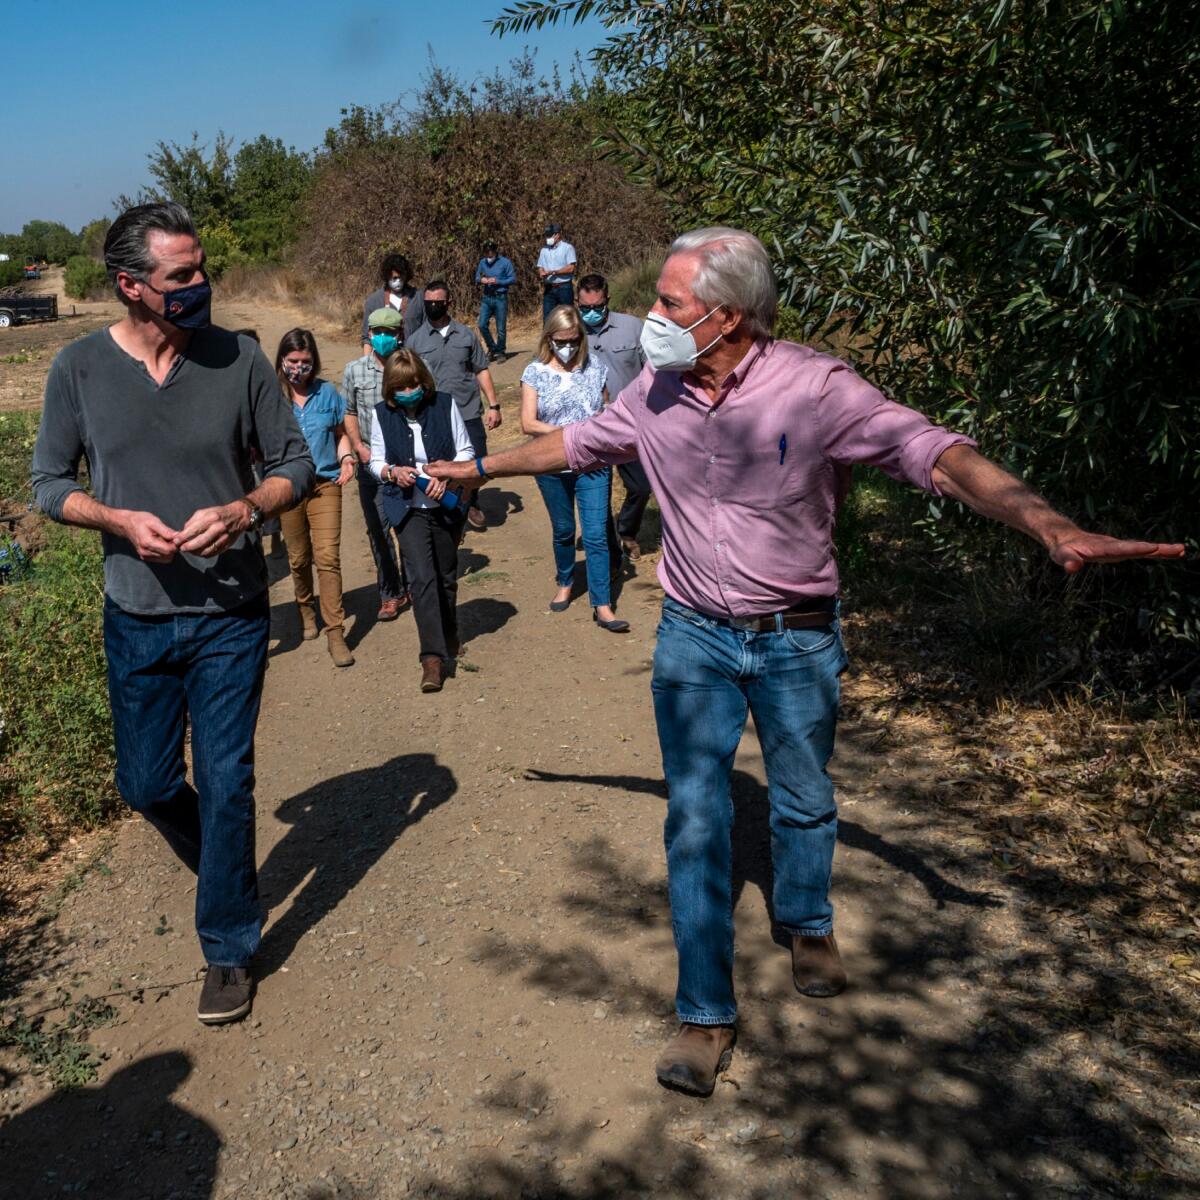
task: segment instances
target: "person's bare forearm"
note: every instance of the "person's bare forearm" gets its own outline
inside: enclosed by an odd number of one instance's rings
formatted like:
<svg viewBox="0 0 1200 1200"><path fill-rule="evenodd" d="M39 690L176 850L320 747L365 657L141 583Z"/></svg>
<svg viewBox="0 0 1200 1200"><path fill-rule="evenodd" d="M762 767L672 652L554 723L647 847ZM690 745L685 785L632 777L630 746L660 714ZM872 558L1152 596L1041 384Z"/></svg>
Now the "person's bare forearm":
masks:
<svg viewBox="0 0 1200 1200"><path fill-rule="evenodd" d="M69 494L63 502L62 517L66 523L84 528L97 530L124 537L129 514L127 510L112 508L96 500L84 491L76 491Z"/></svg>
<svg viewBox="0 0 1200 1200"><path fill-rule="evenodd" d="M561 427L503 452L483 457L483 466L489 476L496 477L523 475L532 475L564 470L568 467L563 441L563 431Z"/></svg>
<svg viewBox="0 0 1200 1200"><path fill-rule="evenodd" d="M1050 550L1058 540L1079 528L1069 518L1058 512L1042 497L1022 481L966 445L955 445L943 452L933 470L933 481L943 494L960 501L983 516L999 521L1026 534Z"/></svg>
<svg viewBox="0 0 1200 1200"><path fill-rule="evenodd" d="M245 498L262 510L266 518L292 507L296 502L294 489L291 480L276 476L267 478Z"/></svg>

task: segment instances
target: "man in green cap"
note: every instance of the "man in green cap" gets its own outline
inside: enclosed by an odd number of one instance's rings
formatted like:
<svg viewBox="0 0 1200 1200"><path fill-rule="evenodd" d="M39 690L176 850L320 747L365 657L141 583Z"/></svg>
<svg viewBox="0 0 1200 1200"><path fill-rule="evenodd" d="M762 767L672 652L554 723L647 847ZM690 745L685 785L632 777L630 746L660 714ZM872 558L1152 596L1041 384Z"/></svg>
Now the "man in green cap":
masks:
<svg viewBox="0 0 1200 1200"><path fill-rule="evenodd" d="M379 498L379 483L368 467L375 406L383 400L383 365L387 357L404 343L404 325L402 313L391 307L381 307L368 313L368 338L370 351L347 365L344 372L342 392L346 402L345 428L357 458L357 488L377 573L380 604L377 619L383 621L394 620L409 602L409 591L403 563L390 532L390 528Z"/></svg>

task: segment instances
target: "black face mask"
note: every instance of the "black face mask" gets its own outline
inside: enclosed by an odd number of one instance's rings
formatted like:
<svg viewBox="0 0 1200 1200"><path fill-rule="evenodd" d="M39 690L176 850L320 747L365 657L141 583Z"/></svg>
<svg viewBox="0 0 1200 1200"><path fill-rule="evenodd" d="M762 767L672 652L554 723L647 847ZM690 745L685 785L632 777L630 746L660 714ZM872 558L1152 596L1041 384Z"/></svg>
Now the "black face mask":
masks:
<svg viewBox="0 0 1200 1200"><path fill-rule="evenodd" d="M427 316L431 321L435 322L439 321L447 315L448 307L448 302L444 301L425 301L425 311Z"/></svg>

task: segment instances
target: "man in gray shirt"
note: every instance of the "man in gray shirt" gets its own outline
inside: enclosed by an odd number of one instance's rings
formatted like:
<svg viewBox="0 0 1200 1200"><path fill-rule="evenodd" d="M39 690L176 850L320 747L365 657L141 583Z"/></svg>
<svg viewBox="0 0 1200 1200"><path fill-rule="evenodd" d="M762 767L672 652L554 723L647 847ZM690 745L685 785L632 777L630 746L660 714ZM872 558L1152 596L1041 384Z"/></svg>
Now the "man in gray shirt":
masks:
<svg viewBox="0 0 1200 1200"><path fill-rule="evenodd" d="M406 346L421 357L429 368L438 389L455 397L477 457L487 453L486 433L500 426L502 418L488 367L488 359L475 332L450 316L448 284L442 280L431 280L424 289L423 301L426 323L408 338ZM486 517L476 503L472 503L467 515L469 523L478 530L486 527ZM484 415L481 393L488 405Z"/></svg>
<svg viewBox="0 0 1200 1200"><path fill-rule="evenodd" d="M643 321L629 314L609 310L608 283L601 274L587 274L579 280L578 305L582 320L588 332L589 351L608 369L608 391L611 402L640 374L645 364L645 357L640 343ZM639 559L641 551L637 538L646 507L651 495L651 488L642 465L636 460L617 467L627 493L616 520L616 531L625 554L632 560Z"/></svg>
<svg viewBox="0 0 1200 1200"><path fill-rule="evenodd" d="M101 531L105 560L104 636L117 758L116 784L127 803L157 827L183 862L197 874L196 928L208 968L198 1006L198 1019L213 1024L242 1018L250 1009L254 987L249 967L262 935L254 849L254 732L260 704L269 632L268 582L259 533L263 518L297 503L314 485L313 461L270 365L254 340L210 326L211 295L201 246L187 211L175 203L154 203L129 208L112 224L103 246L108 276L127 312L119 322L66 346L51 365L32 466L36 503L54 520ZM255 488L249 462L252 443L262 452L264 481ZM184 740L191 723L194 788L185 777ZM89 495L78 483L79 463L86 454L92 489Z"/></svg>

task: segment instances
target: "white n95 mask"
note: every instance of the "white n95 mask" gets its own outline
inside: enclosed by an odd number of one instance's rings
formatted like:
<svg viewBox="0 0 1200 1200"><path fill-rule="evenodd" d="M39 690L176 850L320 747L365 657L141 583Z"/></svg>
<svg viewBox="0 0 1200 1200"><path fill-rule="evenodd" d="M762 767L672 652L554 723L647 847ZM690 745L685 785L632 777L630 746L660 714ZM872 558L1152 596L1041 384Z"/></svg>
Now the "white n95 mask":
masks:
<svg viewBox="0 0 1200 1200"><path fill-rule="evenodd" d="M691 369L699 357L708 352L724 335L720 334L702 349L698 349L691 331L715 312L722 305L717 305L702 317L686 328L658 314L650 313L645 317L640 338L640 343L647 360L655 369L670 372L681 372Z"/></svg>

